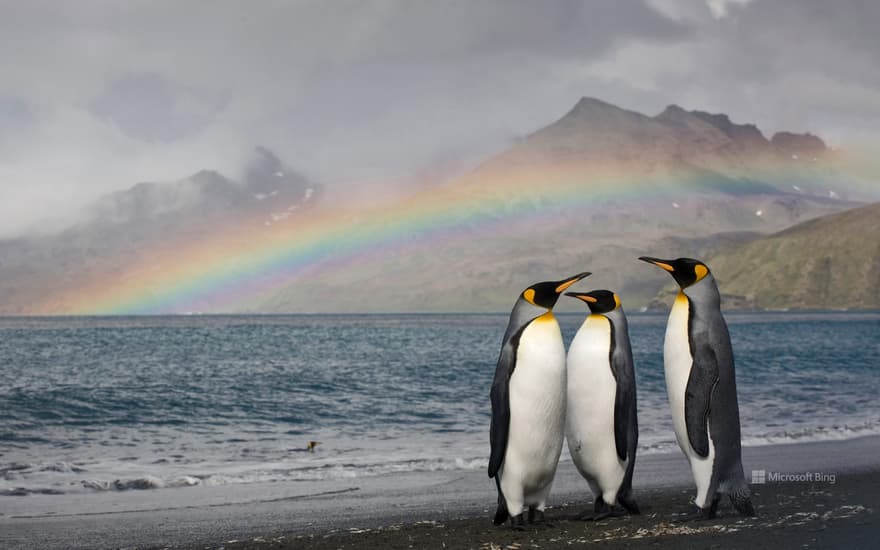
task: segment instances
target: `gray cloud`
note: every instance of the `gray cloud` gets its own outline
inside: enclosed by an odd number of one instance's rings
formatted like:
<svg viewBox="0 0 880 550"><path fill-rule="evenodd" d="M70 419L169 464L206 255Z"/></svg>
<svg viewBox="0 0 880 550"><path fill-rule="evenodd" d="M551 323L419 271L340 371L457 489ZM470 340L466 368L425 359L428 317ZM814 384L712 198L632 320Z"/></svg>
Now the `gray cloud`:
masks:
<svg viewBox="0 0 880 550"><path fill-rule="evenodd" d="M25 102L19 98L15 97L6 97L0 96L0 128L6 131L11 131L24 129L32 123L33 115Z"/></svg>
<svg viewBox="0 0 880 550"><path fill-rule="evenodd" d="M874 131L865 131L880 122L880 73L874 61L880 53L880 37L871 30L880 24L880 3L855 0L831 3L818 0L790 1L742 0L725 3L722 16L704 6L685 11L663 10L672 4L663 0L653 2L669 15L688 22L695 28L692 37L673 44L647 49L636 43L622 48L595 68L594 77L607 80L607 71L613 74L622 88L656 92L654 101L677 102L689 107L728 112L736 119L756 122L767 132L787 128L799 131L809 130L826 136L839 143L861 138L873 138Z"/></svg>
<svg viewBox="0 0 880 550"><path fill-rule="evenodd" d="M756 122L764 129L809 130L839 140L874 137L880 118L880 73L877 69L879 8L875 2L846 2L743 0L681 3L669 0L516 2L417 1L179 2L21 2L0 0L0 62L5 70L0 86L0 236L38 221L57 220L99 194L145 180L174 179L207 167L235 174L255 144L266 144L289 165L321 180L396 177L454 157L480 158L561 115L582 95L592 95L635 109L655 113L668 103L730 113L735 120Z"/></svg>
<svg viewBox="0 0 880 550"><path fill-rule="evenodd" d="M110 83L107 89L90 103L90 112L111 122L130 138L146 141L175 141L195 134L207 125L211 116L217 113L222 106L222 102L206 93L194 94L175 89L170 82L156 75L146 74L136 74L123 77Z"/></svg>

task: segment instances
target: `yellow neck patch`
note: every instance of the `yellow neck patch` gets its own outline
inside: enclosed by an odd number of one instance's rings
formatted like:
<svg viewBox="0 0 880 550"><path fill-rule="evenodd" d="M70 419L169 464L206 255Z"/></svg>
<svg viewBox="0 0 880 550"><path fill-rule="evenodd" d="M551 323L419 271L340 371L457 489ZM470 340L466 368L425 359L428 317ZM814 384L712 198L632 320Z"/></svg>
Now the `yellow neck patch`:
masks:
<svg viewBox="0 0 880 550"><path fill-rule="evenodd" d="M546 313L540 316L535 319L535 322L555 322L555 318L552 312L553 311L547 311Z"/></svg>

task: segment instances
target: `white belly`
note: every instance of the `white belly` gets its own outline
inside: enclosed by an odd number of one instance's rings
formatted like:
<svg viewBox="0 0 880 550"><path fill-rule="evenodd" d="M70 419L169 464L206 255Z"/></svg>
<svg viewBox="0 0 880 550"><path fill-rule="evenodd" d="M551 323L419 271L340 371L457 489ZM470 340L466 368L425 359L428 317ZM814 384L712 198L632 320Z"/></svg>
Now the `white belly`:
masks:
<svg viewBox="0 0 880 550"><path fill-rule="evenodd" d="M709 435L709 455L705 458L700 457L691 447L687 433L685 418L685 396L687 384L693 360L690 351L688 332L688 299L680 293L674 304L668 321L664 345L664 370L674 429L679 446L689 460L697 489L696 504L701 507L706 507L715 454L714 443Z"/></svg>
<svg viewBox="0 0 880 550"><path fill-rule="evenodd" d="M517 515L524 505L543 507L555 473L563 441L566 378L564 345L558 323L550 314L532 322L522 334L518 348L516 366L509 384L510 421L507 445L501 475L502 490L512 515Z"/></svg>
<svg viewBox="0 0 880 550"><path fill-rule="evenodd" d="M567 360L568 382L567 399L566 434L572 459L578 470L589 482L594 492L601 493L607 503L616 504L617 493L626 473L627 462L618 460L614 432L614 408L616 392L616 382L611 371L609 354L610 338L610 323L604 316L591 315L584 322L571 344Z"/></svg>

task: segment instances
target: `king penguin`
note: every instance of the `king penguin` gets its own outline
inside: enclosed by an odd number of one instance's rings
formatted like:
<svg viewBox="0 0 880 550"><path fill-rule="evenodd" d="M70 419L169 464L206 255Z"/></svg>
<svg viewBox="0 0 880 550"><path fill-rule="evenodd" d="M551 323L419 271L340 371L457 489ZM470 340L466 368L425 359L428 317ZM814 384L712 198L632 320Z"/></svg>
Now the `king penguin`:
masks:
<svg viewBox="0 0 880 550"><path fill-rule="evenodd" d="M666 260L649 257L639 257L643 261L650 263L670 273L681 288L670 313L664 341L664 366L667 389L677 442L689 461L697 490L695 502L704 518L714 518L722 494L728 494L733 507L743 516L755 515L741 461L741 436L732 347L727 326L720 309L720 294L715 280L708 267L701 261L688 258Z"/></svg>
<svg viewBox="0 0 880 550"><path fill-rule="evenodd" d="M524 290L514 305L504 337L490 394L492 413L490 432L491 453L488 468L488 477L495 478L499 505L493 522L498 526L510 517L513 528L524 529L524 509L528 506L530 522L543 523L546 503L563 445L566 389L566 355L560 328L552 312L559 296L568 288L590 274L582 273L563 280L537 283Z"/></svg>
<svg viewBox="0 0 880 550"><path fill-rule="evenodd" d="M566 295L585 301L591 311L577 332L570 346L567 358L567 395L566 436L570 453L575 466L588 483L595 498L593 514L584 515L583 519L601 519L610 515L619 502L629 513L638 514L638 508L631 495L633 473L638 436L635 377L627 321L618 296L609 290L596 290L586 293L567 293Z"/></svg>

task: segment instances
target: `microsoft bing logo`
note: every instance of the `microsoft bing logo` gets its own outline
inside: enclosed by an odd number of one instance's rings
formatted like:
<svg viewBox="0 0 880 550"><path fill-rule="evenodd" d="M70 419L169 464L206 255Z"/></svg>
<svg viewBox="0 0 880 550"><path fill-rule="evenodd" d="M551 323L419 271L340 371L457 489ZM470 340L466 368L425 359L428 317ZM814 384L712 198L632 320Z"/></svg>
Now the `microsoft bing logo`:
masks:
<svg viewBox="0 0 880 550"><path fill-rule="evenodd" d="M836 484L836 474L832 473L816 472L790 473L786 473L775 471L768 472L763 470L751 470L751 484L758 484L787 482L814 483L818 482Z"/></svg>

